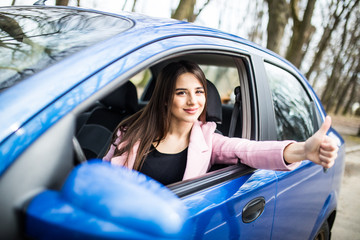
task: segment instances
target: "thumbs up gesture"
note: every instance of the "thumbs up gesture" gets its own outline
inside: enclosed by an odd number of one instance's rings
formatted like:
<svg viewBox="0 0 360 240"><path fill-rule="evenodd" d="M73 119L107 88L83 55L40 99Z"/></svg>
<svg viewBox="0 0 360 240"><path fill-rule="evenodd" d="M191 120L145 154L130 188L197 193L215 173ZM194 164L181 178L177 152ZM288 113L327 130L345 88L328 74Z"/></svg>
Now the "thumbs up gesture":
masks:
<svg viewBox="0 0 360 240"><path fill-rule="evenodd" d="M335 140L326 135L326 134L329 129L331 125L331 120L330 116L327 116L324 122L318 131L312 136L305 141L305 159L307 159L326 168L329 168L333 166L335 158L337 157L338 148Z"/></svg>
<svg viewBox="0 0 360 240"><path fill-rule="evenodd" d="M326 135L331 125L331 117L327 116L324 122L318 131L304 142L298 142L288 145L284 150L284 158L287 163L291 163L298 162L304 160L309 160L326 168L332 167L337 156L338 148L335 140Z"/></svg>

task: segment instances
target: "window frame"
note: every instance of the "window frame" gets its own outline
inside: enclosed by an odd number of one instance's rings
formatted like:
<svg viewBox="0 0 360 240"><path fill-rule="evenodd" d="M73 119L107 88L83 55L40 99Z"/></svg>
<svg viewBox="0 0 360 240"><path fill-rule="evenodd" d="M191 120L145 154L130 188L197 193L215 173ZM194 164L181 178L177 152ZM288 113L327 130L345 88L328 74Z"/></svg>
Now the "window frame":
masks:
<svg viewBox="0 0 360 240"><path fill-rule="evenodd" d="M265 65L266 64L268 64L278 68L283 71L291 75L299 84L303 91L309 99L311 110L310 114L312 118L313 131L312 135L313 134L319 129L320 123L320 119L321 119L318 111L316 108L316 104L314 99L313 96L309 90L309 89L297 74L282 65L275 63L266 59L265 58L263 62L264 64L264 68L266 75L267 71ZM269 84L270 98L272 104L273 116L275 124L276 138L273 140L277 140L278 135L276 130L278 127L277 125L276 114L274 106L274 101L272 95L272 91L270 85L270 80L268 76L267 74L267 76L267 80Z"/></svg>
<svg viewBox="0 0 360 240"><path fill-rule="evenodd" d="M126 75L119 76L117 80L114 80L103 89L99 91L77 107L75 111L76 115L80 114L85 107L85 105L89 105L89 102L102 98L111 92L114 88L122 85L126 81L123 79L129 79L138 73L159 63L183 56L202 53L202 54L221 55L231 58L242 60L243 63L237 63L236 65L239 75L240 73L239 68L247 70L240 77L241 81L246 82L250 89L244 89L245 94L243 94L243 108L248 110L247 116L252 116L242 123L247 128L246 135L241 137L250 138L254 135L255 125L257 117L255 109L257 104L255 94L253 71L251 61L251 56L240 51L230 51L229 48L216 46L214 49L208 46L204 47L197 46L194 50L191 46L186 48L181 47L167 51L151 58L139 65ZM256 170L239 163L239 165L231 165L208 173L195 179L191 179L187 181L183 181L173 184L170 188L179 196L185 196L217 185L245 175ZM139 98L140 104L144 104L143 98ZM252 98L245 100L244 96Z"/></svg>

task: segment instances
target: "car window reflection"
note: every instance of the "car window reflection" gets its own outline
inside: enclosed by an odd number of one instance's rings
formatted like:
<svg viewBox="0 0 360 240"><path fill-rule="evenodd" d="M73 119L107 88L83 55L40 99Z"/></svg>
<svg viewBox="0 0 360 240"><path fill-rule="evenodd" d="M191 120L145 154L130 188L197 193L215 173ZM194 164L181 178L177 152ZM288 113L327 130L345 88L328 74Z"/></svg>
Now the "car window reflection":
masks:
<svg viewBox="0 0 360 240"><path fill-rule="evenodd" d="M311 100L300 83L293 75L282 69L271 64L265 63L267 73L271 90L277 125L277 140L285 140L292 139L298 141L304 141L314 133L314 129L313 114L311 108Z"/></svg>
<svg viewBox="0 0 360 240"><path fill-rule="evenodd" d="M53 63L62 59L84 48L131 28L132 22L126 19L113 16L73 9L53 8L19 8L0 8L0 91L7 88L41 70Z"/></svg>

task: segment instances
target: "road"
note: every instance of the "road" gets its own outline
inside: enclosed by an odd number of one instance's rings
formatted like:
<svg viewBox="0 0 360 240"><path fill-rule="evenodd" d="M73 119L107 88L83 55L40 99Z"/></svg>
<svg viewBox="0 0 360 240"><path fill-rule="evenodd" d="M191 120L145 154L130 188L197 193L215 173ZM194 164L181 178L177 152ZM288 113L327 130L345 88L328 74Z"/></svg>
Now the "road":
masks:
<svg viewBox="0 0 360 240"><path fill-rule="evenodd" d="M340 191L338 210L335 222L332 231L332 240L360 240L360 138L353 137L356 133L360 121L356 121L353 125L345 121L335 121L338 119L334 119L333 124L334 128L345 138L346 146L345 170Z"/></svg>
<svg viewBox="0 0 360 240"><path fill-rule="evenodd" d="M360 150L346 154L346 163L344 175L340 192L338 210L335 222L333 227L332 234L332 240L360 240Z"/></svg>

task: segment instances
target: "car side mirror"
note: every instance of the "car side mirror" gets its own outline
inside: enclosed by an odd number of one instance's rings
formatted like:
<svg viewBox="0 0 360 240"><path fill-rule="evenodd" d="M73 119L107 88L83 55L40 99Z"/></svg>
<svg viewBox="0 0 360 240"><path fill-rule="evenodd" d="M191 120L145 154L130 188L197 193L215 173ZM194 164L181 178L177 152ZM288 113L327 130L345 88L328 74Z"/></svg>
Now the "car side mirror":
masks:
<svg viewBox="0 0 360 240"><path fill-rule="evenodd" d="M26 234L30 237L36 239L164 239L181 239L186 231L184 226L187 218L187 211L180 199L167 188L154 180L138 172L97 160L93 160L79 165L71 172L60 191L46 190L32 199L26 210Z"/></svg>

